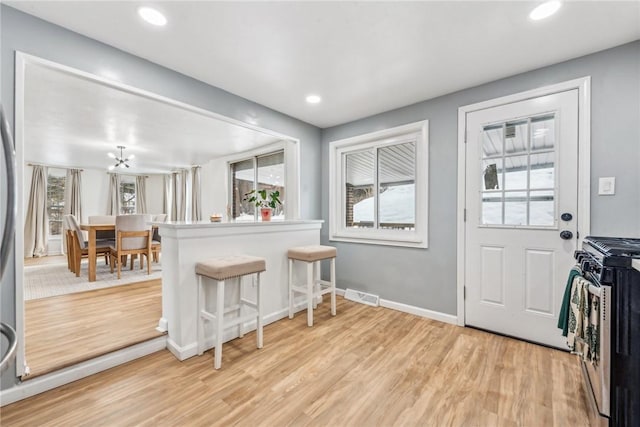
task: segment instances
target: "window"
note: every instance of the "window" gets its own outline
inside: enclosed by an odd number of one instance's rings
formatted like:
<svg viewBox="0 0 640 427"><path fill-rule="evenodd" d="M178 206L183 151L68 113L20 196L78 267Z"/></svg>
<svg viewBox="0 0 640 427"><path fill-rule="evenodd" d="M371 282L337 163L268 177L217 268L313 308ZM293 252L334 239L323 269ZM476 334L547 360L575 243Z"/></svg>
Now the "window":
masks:
<svg viewBox="0 0 640 427"><path fill-rule="evenodd" d="M243 200L245 194L254 189L273 191L279 191L283 205L277 206L272 215L273 219L284 219L284 204L286 199L285 186L285 174L284 151L277 152L256 156L229 164L230 170L232 190L231 210L232 218L238 220L252 220L259 217L259 213L254 205Z"/></svg>
<svg viewBox="0 0 640 427"><path fill-rule="evenodd" d="M66 171L61 169L48 168L47 187L47 210L49 225L49 236L58 236L62 234L62 221L64 213L64 200L66 176Z"/></svg>
<svg viewBox="0 0 640 427"><path fill-rule="evenodd" d="M482 171L482 224L486 226L508 226L547 227L555 225L555 120L554 113L503 123L488 125L483 128L482 137L483 148L481 161Z"/></svg>
<svg viewBox="0 0 640 427"><path fill-rule="evenodd" d="M134 214L136 211L136 187L135 182L132 178L121 176L120 191L121 214Z"/></svg>
<svg viewBox="0 0 640 427"><path fill-rule="evenodd" d="M427 192L428 122L425 121L330 143L331 189L330 240L417 247L427 247Z"/></svg>

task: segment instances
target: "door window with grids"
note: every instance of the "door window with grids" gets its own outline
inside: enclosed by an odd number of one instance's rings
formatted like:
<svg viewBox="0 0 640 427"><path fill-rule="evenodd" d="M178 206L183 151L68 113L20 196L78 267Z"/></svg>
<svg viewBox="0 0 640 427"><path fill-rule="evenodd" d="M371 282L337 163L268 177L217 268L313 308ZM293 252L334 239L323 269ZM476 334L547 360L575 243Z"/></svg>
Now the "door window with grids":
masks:
<svg viewBox="0 0 640 427"><path fill-rule="evenodd" d="M484 126L482 133L481 169L482 195L481 224L487 226L517 226L548 227L556 225L556 166L555 115L551 113L544 115Z"/></svg>

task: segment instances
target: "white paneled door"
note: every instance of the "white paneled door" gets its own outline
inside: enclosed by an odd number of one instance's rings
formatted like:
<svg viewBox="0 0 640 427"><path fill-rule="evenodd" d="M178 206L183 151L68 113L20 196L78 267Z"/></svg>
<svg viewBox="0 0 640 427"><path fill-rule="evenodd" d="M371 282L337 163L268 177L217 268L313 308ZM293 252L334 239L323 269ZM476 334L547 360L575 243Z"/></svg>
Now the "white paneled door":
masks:
<svg viewBox="0 0 640 427"><path fill-rule="evenodd" d="M576 89L467 113L466 173L465 272L465 322L469 325L556 347L567 347L556 326L561 300L577 242L578 194L578 93Z"/></svg>

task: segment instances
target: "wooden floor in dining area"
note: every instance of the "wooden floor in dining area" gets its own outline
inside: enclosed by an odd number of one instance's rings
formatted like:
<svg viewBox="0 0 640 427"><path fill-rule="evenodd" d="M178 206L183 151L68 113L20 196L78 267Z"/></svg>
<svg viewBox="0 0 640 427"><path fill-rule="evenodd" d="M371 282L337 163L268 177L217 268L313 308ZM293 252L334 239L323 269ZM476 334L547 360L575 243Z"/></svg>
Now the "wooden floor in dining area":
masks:
<svg viewBox="0 0 640 427"><path fill-rule="evenodd" d="M25 301L25 353L30 372L27 380L71 365L163 335L155 329L162 314L161 287L161 279L154 280L90 291Z"/></svg>
<svg viewBox="0 0 640 427"><path fill-rule="evenodd" d="M327 302L320 305L312 328L307 328L305 312L297 314L294 320L284 319L265 327L264 349L255 349L255 332L224 344L222 370L213 370L213 350L180 363L165 350L29 399L2 408L1 419L3 425L20 426L42 425L95 426L204 426L219 425L270 426L293 425L331 426L381 426L404 425L431 426L587 426L579 366L575 357L567 353L468 328L462 328L383 308L374 308L338 298L338 316L331 318Z"/></svg>

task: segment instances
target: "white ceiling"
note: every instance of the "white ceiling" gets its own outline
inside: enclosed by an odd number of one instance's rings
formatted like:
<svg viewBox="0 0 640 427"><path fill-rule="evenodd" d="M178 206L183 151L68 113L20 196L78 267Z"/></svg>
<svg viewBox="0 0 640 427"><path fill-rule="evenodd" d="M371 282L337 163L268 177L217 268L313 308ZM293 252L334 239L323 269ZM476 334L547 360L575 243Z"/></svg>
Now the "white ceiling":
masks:
<svg viewBox="0 0 640 427"><path fill-rule="evenodd" d="M26 68L25 89L25 161L64 167L76 167L105 169L115 162L106 156L109 151L119 155L116 146L125 145L124 157L136 154L125 173L166 173L170 170L203 164L214 158L248 150L274 142L280 138L190 111L43 66L29 63Z"/></svg>
<svg viewBox="0 0 640 427"><path fill-rule="evenodd" d="M541 1L314 2L112 1L95 2L54 1L7 1L11 6L42 18L323 128L339 124L601 50L640 38L640 1L566 1L558 13L545 21L530 21L527 14ZM140 4L153 5L165 13L169 22L165 28L155 28L139 20L135 10ZM320 94L324 101L317 105L307 105L303 99L310 93Z"/></svg>

